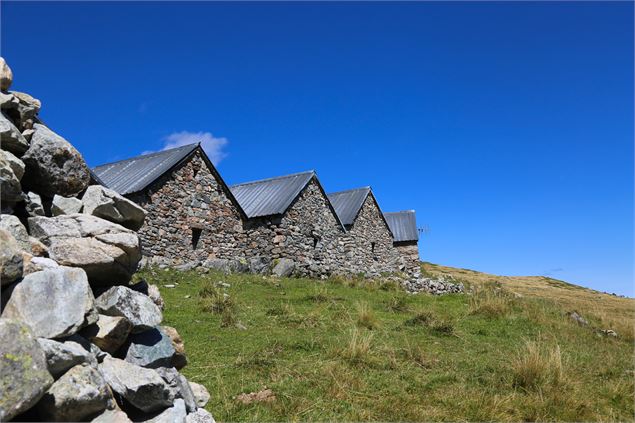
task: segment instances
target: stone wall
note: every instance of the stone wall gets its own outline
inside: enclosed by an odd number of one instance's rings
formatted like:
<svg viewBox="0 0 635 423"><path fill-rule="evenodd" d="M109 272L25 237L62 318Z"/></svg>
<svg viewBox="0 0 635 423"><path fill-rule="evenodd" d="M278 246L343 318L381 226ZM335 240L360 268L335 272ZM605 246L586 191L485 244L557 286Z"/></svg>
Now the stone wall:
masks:
<svg viewBox="0 0 635 423"><path fill-rule="evenodd" d="M229 194L210 170L201 156L199 151L192 158L155 182L145 192L128 196L147 211L146 223L139 231L145 256L175 264L219 258L230 258L244 256L242 239L243 231L243 223L238 209L230 199Z"/></svg>
<svg viewBox="0 0 635 423"><path fill-rule="evenodd" d="M418 273L420 270L420 261L419 254L418 245L417 241L411 241L407 242L397 242L393 244L395 249L402 259L405 266L405 270L409 273Z"/></svg>
<svg viewBox="0 0 635 423"><path fill-rule="evenodd" d="M379 207L371 193L365 200L354 223L343 237L346 264L350 273L357 274L363 274L367 276L376 276L382 273L391 273L399 270L399 255L394 248L392 235L382 216Z"/></svg>

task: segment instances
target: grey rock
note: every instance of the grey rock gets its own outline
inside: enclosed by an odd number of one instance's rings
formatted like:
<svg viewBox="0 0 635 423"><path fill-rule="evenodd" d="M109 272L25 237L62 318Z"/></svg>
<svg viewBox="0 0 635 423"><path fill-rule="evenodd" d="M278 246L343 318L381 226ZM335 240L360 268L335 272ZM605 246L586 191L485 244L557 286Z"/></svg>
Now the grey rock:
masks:
<svg viewBox="0 0 635 423"><path fill-rule="evenodd" d="M234 273L246 273L250 271L250 265L247 261L247 260L243 258L238 258L240 259L234 259L230 260L229 265L230 271Z"/></svg>
<svg viewBox="0 0 635 423"><path fill-rule="evenodd" d="M143 421L146 423L185 423L186 419L186 410L185 405L183 399L176 399L173 406L165 410L156 416L148 420Z"/></svg>
<svg viewBox="0 0 635 423"><path fill-rule="evenodd" d="M19 104L19 98L14 95L11 93L0 92L0 109L16 109Z"/></svg>
<svg viewBox="0 0 635 423"><path fill-rule="evenodd" d="M53 378L48 371L44 353L35 338L30 328L22 322L1 318L0 323L0 350L0 421L10 421L13 417L33 407L53 382Z"/></svg>
<svg viewBox="0 0 635 423"><path fill-rule="evenodd" d="M161 326L161 330L170 338L175 352L172 358L172 363L171 365L177 369L180 369L186 366L187 360L183 341L177 330L173 327L167 326Z"/></svg>
<svg viewBox="0 0 635 423"><path fill-rule="evenodd" d="M200 261L192 261L180 265L174 266L174 269L180 271L189 271L194 269L200 265Z"/></svg>
<svg viewBox="0 0 635 423"><path fill-rule="evenodd" d="M275 265L272 270L272 274L278 277L287 277L291 275L295 269L295 263L293 260L286 258L281 258Z"/></svg>
<svg viewBox="0 0 635 423"><path fill-rule="evenodd" d="M125 361L144 367L152 368L167 367L171 367L172 358L175 353L170 337L166 335L164 331L160 329L153 328L130 336L130 343L126 352Z"/></svg>
<svg viewBox="0 0 635 423"><path fill-rule="evenodd" d="M31 244L29 239L29 235L25 227L21 222L17 216L8 214L0 214L0 229L3 229L9 232L15 239L22 250L29 252L31 251Z"/></svg>
<svg viewBox="0 0 635 423"><path fill-rule="evenodd" d="M29 148L22 157L27 169L24 183L33 190L51 199L56 194L64 196L73 196L83 191L88 187L90 180L89 169L80 153L67 141L42 124L34 124L34 131Z"/></svg>
<svg viewBox="0 0 635 423"><path fill-rule="evenodd" d="M100 185L89 186L82 198L83 208L84 213L96 216L122 225L135 231L142 227L146 214L145 210L133 202L125 198L114 191Z"/></svg>
<svg viewBox="0 0 635 423"><path fill-rule="evenodd" d="M45 212L41 197L37 194L33 192L27 192L25 199L25 206L27 213L31 216L45 216Z"/></svg>
<svg viewBox="0 0 635 423"><path fill-rule="evenodd" d="M17 98L21 104L27 105L35 109L35 113L39 112L41 105L41 101L37 99L26 93L15 91L11 91L11 94Z"/></svg>
<svg viewBox="0 0 635 423"><path fill-rule="evenodd" d="M210 395L207 389L203 385L190 381L189 383L192 391L195 398L196 403L198 407L205 407L209 401Z"/></svg>
<svg viewBox="0 0 635 423"><path fill-rule="evenodd" d="M19 101L16 107L18 116L16 116L15 121L16 126L21 130L31 129L33 125L33 121L40 109L41 105L40 101L25 93L14 91L10 93Z"/></svg>
<svg viewBox="0 0 635 423"><path fill-rule="evenodd" d="M89 352L84 349L81 345L73 341L60 342L39 337L38 342L44 352L46 357L47 367L53 377L57 378L76 365L89 361Z"/></svg>
<svg viewBox="0 0 635 423"><path fill-rule="evenodd" d="M63 267L28 274L14 289L1 317L12 318L22 321L29 325L38 337L53 338L65 337L73 334L83 327L96 321L97 315L94 306L94 299L84 271L79 269Z"/></svg>
<svg viewBox="0 0 635 423"><path fill-rule="evenodd" d="M132 324L125 317L115 316L116 317L100 314L97 322L93 325L87 327L82 330L81 335L85 337L102 350L111 354L118 350L126 341L132 329Z"/></svg>
<svg viewBox="0 0 635 423"><path fill-rule="evenodd" d="M147 290L147 294L158 307L162 310L164 309L164 301L161 296L160 292L157 286L153 284L149 284Z"/></svg>
<svg viewBox="0 0 635 423"><path fill-rule="evenodd" d="M573 311L566 314L574 321L580 325L584 326L588 326L588 321L581 316L577 311Z"/></svg>
<svg viewBox="0 0 635 423"><path fill-rule="evenodd" d="M99 366L100 371L112 389L141 411L148 412L156 411L172 405L174 401L174 396L165 382L155 370L137 366L119 359L106 357Z"/></svg>
<svg viewBox="0 0 635 423"><path fill-rule="evenodd" d="M103 376L95 369L89 366L78 365L72 368L56 381L37 404L37 409L45 421L81 421L90 416L97 414L114 405L114 398Z"/></svg>
<svg viewBox="0 0 635 423"><path fill-rule="evenodd" d="M91 423L132 423L128 416L122 411L118 409L114 409L112 410L106 410L101 414L92 420L91 419Z"/></svg>
<svg viewBox="0 0 635 423"><path fill-rule="evenodd" d="M39 257L47 257L48 255L48 247L39 240L37 238L29 236L30 250L32 255Z"/></svg>
<svg viewBox="0 0 635 423"><path fill-rule="evenodd" d="M0 150L0 202L2 202L4 207L6 203L13 204L22 200L23 198L21 184L20 182L25 169L23 162L19 160L16 156L7 151Z"/></svg>
<svg viewBox="0 0 635 423"><path fill-rule="evenodd" d="M12 71L6 62L4 58L0 57L0 91L7 91L10 87L12 83L13 79L13 75Z"/></svg>
<svg viewBox="0 0 635 423"><path fill-rule="evenodd" d="M18 243L12 235L7 231L3 229L0 229L0 286L4 286L12 283L22 277L23 273L23 253Z"/></svg>
<svg viewBox="0 0 635 423"><path fill-rule="evenodd" d="M211 413L202 408L200 408L186 416L186 423L216 423Z"/></svg>
<svg viewBox="0 0 635 423"><path fill-rule="evenodd" d="M209 269L219 271L224 273L228 273L231 271L230 264L229 260L225 259L208 259L203 262L202 266Z"/></svg>
<svg viewBox="0 0 635 423"><path fill-rule="evenodd" d="M123 286L114 286L99 296L96 301L96 307L100 313L110 316L122 316L129 320L133 326L132 333L138 333L150 329L158 325L162 319L162 313L153 301L147 296Z"/></svg>
<svg viewBox="0 0 635 423"><path fill-rule="evenodd" d="M80 199L73 197L64 197L56 194L53 198L51 208L51 212L53 216L68 214L72 214L81 212L83 205L82 201Z"/></svg>
<svg viewBox="0 0 635 423"><path fill-rule="evenodd" d="M141 256L140 242L136 233L122 226L97 217L83 214L60 215L52 218L39 217L29 218L29 227L31 235L37 237L48 245L50 258L65 266L80 267L85 270L91 283L95 285L111 285L115 283L124 283L128 281L136 270Z"/></svg>
<svg viewBox="0 0 635 423"><path fill-rule="evenodd" d="M172 391L175 398L180 398L184 401L186 410L188 413L197 410L197 405L196 400L191 388L186 378L182 375L174 368L158 368L157 371L167 384Z"/></svg>
<svg viewBox="0 0 635 423"><path fill-rule="evenodd" d="M48 269L54 269L60 267L58 263L51 259L45 257L29 256L29 258L24 260L23 277L30 274ZM23 257L27 257L24 254Z"/></svg>
<svg viewBox="0 0 635 423"><path fill-rule="evenodd" d="M0 142L2 149L10 152L19 157L22 156L29 147L29 143L10 119L2 112L0 112ZM8 107L5 102L3 109Z"/></svg>
<svg viewBox="0 0 635 423"><path fill-rule="evenodd" d="M271 261L270 257L259 256L257 257L253 257L249 259L249 272L255 274L267 274L269 270Z"/></svg>

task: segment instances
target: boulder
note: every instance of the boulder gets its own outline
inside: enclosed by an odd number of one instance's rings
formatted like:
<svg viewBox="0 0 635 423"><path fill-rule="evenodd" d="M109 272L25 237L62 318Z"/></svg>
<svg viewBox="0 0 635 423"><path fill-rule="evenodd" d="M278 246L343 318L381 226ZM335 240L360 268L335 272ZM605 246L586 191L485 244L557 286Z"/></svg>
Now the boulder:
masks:
<svg viewBox="0 0 635 423"><path fill-rule="evenodd" d="M7 231L3 229L0 229L0 286L8 285L22 277L23 273L23 253L18 243L12 235Z"/></svg>
<svg viewBox="0 0 635 423"><path fill-rule="evenodd" d="M0 214L0 229L3 229L9 232L15 239L22 250L29 252L31 251L31 246L28 233L25 227L21 222L17 216L8 214Z"/></svg>
<svg viewBox="0 0 635 423"><path fill-rule="evenodd" d="M270 267L271 259L268 257L260 256L256 256L258 257L253 257L249 259L249 272L255 274L264 274L268 273Z"/></svg>
<svg viewBox="0 0 635 423"><path fill-rule="evenodd" d="M175 398L180 398L184 401L186 410L188 413L196 410L197 406L196 399L192 390L186 378L182 375L174 368L158 368L157 371L167 384L174 394Z"/></svg>
<svg viewBox="0 0 635 423"><path fill-rule="evenodd" d="M0 421L9 421L14 417L32 407L41 397L54 381L48 371L45 355L29 327L22 322L1 318L0 323L0 350Z"/></svg>
<svg viewBox="0 0 635 423"><path fill-rule="evenodd" d="M174 396L165 382L155 370L145 368L114 358L106 357L99 366L100 371L112 389L132 405L142 411L147 412L157 411L164 408L172 405L174 401Z"/></svg>
<svg viewBox="0 0 635 423"><path fill-rule="evenodd" d="M157 286L153 284L149 284L147 288L147 294L158 307L162 310L164 309L164 301L161 296L160 292Z"/></svg>
<svg viewBox="0 0 635 423"><path fill-rule="evenodd" d="M91 419L91 423L132 423L132 420L122 411L118 409L114 409L112 410L106 410L101 414L92 420Z"/></svg>
<svg viewBox="0 0 635 423"><path fill-rule="evenodd" d="M293 260L286 258L280 258L274 266L272 270L272 274L278 277L290 277L295 269L295 263Z"/></svg>
<svg viewBox="0 0 635 423"><path fill-rule="evenodd" d="M15 156L8 151L0 150L0 202L12 204L23 200L22 188L20 182L25 170L25 165Z"/></svg>
<svg viewBox="0 0 635 423"><path fill-rule="evenodd" d="M59 267L29 274L14 288L10 298L5 307L2 316L6 318L13 318L24 322L30 326L38 337L57 338L68 336L73 334L86 325L94 323L98 318L94 307L94 298L84 271L80 269L64 267Z"/></svg>
<svg viewBox="0 0 635 423"><path fill-rule="evenodd" d="M162 331L171 339L171 342L175 352L173 356L171 365L177 369L181 369L187 365L187 359L186 355L183 341L181 337L175 328L168 326L161 326Z"/></svg>
<svg viewBox="0 0 635 423"><path fill-rule="evenodd" d="M205 268L218 271L225 273L230 273L231 269L230 268L230 264L229 260L225 259L208 259L203 262L202 265Z"/></svg>
<svg viewBox="0 0 635 423"><path fill-rule="evenodd" d="M29 143L12 121L6 116L4 112L0 112L0 142L2 149L12 153L19 157L25 153L29 147ZM7 104L6 101L2 108L7 108Z"/></svg>
<svg viewBox="0 0 635 423"><path fill-rule="evenodd" d="M48 269L54 269L60 267L58 263L48 258L44 257L40 257L23 254L24 264L23 272L23 276Z"/></svg>
<svg viewBox="0 0 635 423"><path fill-rule="evenodd" d="M124 317L115 316L115 317L100 314L97 322L93 325L88 326L82 330L81 335L85 337L102 350L112 354L120 348L125 342L132 329L132 324Z"/></svg>
<svg viewBox="0 0 635 423"><path fill-rule="evenodd" d="M27 192L25 199L25 208L29 216L45 216L45 213L43 203L41 197L37 194L33 192Z"/></svg>
<svg viewBox="0 0 635 423"><path fill-rule="evenodd" d="M145 210L133 202L125 198L114 191L100 185L89 186L82 198L83 210L84 213L96 216L122 225L135 231L142 227L146 214Z"/></svg>
<svg viewBox="0 0 635 423"><path fill-rule="evenodd" d="M30 236L29 238L30 248L31 254L38 257L47 257L48 255L48 247L39 240L36 238Z"/></svg>
<svg viewBox="0 0 635 423"><path fill-rule="evenodd" d="M190 381L189 383L195 399L197 406L203 408L209 402L210 396L209 392L203 385Z"/></svg>
<svg viewBox="0 0 635 423"><path fill-rule="evenodd" d="M64 196L73 196L83 191L88 187L90 180L89 169L80 153L67 141L42 124L35 124L30 146L22 157L27 170L24 182L26 186L47 197L52 198L56 194Z"/></svg>
<svg viewBox="0 0 635 423"><path fill-rule="evenodd" d="M173 406L165 410L159 414L152 418L143 422L147 423L185 423L186 419L186 411L185 404L183 399L176 399Z"/></svg>
<svg viewBox="0 0 635 423"><path fill-rule="evenodd" d="M15 96L21 104L27 105L35 109L35 113L39 112L41 108L41 100L37 99L26 93L15 91L11 91L11 94Z"/></svg>
<svg viewBox="0 0 635 423"><path fill-rule="evenodd" d="M186 423L216 423L211 413L201 408L200 408L186 416Z"/></svg>
<svg viewBox="0 0 635 423"><path fill-rule="evenodd" d="M165 334L161 329L154 328L132 335L129 340L130 342L125 357L125 361L147 368L170 367L175 353L170 337Z"/></svg>
<svg viewBox="0 0 635 423"><path fill-rule="evenodd" d="M21 130L31 129L37 114L41 107L41 102L28 94L14 91L10 93L18 100L17 108L17 115L14 120L17 127Z"/></svg>
<svg viewBox="0 0 635 423"><path fill-rule="evenodd" d="M0 91L7 91L10 87L13 80L13 76L12 71L6 62L4 58L0 57Z"/></svg>
<svg viewBox="0 0 635 423"><path fill-rule="evenodd" d="M99 296L96 301L96 307L100 313L110 316L119 316L124 317L129 320L133 327L132 332L137 333L150 329L158 325L162 319L162 313L156 305L149 297L123 286L114 286Z"/></svg>
<svg viewBox="0 0 635 423"><path fill-rule="evenodd" d="M47 245L49 256L60 264L66 266L79 267L85 270L91 283L95 285L111 285L115 283L124 283L128 281L136 270L141 257L140 242L136 233L117 224L96 217L83 214L72 214L48 218L42 217L29 218L29 227L31 235L37 237Z"/></svg>
<svg viewBox="0 0 635 423"><path fill-rule="evenodd" d="M89 361L89 352L78 343L71 340L60 342L39 337L38 342L44 352L46 357L47 367L53 377L57 378L71 368L75 366Z"/></svg>
<svg viewBox="0 0 635 423"><path fill-rule="evenodd" d="M51 214L54 216L78 213L82 210L83 204L81 200L77 198L73 197L64 197L56 194L53 198L51 208Z"/></svg>
<svg viewBox="0 0 635 423"><path fill-rule="evenodd" d="M72 368L56 381L37 404L37 409L44 421L54 421L69 422L82 421L88 417L101 412L114 405L114 398L103 376L95 369L89 366L78 365Z"/></svg>
<svg viewBox="0 0 635 423"><path fill-rule="evenodd" d="M0 92L0 109L16 109L19 104L19 98L14 95L11 93Z"/></svg>

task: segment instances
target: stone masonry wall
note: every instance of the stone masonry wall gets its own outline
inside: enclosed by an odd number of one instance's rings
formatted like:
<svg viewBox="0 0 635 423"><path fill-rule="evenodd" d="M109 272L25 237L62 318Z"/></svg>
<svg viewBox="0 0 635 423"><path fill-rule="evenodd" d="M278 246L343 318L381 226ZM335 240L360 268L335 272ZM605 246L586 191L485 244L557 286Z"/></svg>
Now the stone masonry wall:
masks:
<svg viewBox="0 0 635 423"><path fill-rule="evenodd" d="M366 199L353 225L344 236L345 259L352 273L357 274L362 273L368 276L376 276L381 273L388 272L395 272L399 270L399 255L393 246L393 238L381 215L381 211L371 193Z"/></svg>
<svg viewBox="0 0 635 423"><path fill-rule="evenodd" d="M244 255L239 240L242 233L242 220L240 214L221 185L209 169L198 151L193 157L171 173L159 179L144 193L132 195L128 197L143 207L147 212L146 223L139 231L145 256L158 258L174 264L218 258L232 258ZM193 236L193 231L201 233L197 243Z"/></svg>
<svg viewBox="0 0 635 423"><path fill-rule="evenodd" d="M409 273L418 273L420 270L420 261L418 248L418 244L415 240L410 242L398 242L394 243L394 247L397 252L401 257L405 265L405 270Z"/></svg>

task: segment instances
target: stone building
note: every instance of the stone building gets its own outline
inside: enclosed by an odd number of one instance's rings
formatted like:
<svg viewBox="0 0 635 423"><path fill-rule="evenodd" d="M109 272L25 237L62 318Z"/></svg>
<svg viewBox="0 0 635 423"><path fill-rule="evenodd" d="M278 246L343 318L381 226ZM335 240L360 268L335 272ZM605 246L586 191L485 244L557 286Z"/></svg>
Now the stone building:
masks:
<svg viewBox="0 0 635 423"><path fill-rule="evenodd" d="M402 258L405 264L406 270L411 273L417 273L420 269L420 262L418 246L418 232L416 224L416 217L414 209L405 211L385 213L383 214L390 228L393 235L393 245Z"/></svg>
<svg viewBox="0 0 635 423"><path fill-rule="evenodd" d="M368 275L376 275L383 272L394 272L399 270L399 255L393 246L393 235L374 195L370 186L327 194L328 197L348 232L343 236L344 242L344 253L347 264L351 273L362 273Z"/></svg>
<svg viewBox="0 0 635 423"><path fill-rule="evenodd" d="M342 237L346 231L323 189L314 171L299 173L233 185L229 188L249 219L244 224L245 246L244 254L248 257L267 257L273 260L284 258L292 259L296 265L296 273L304 275L325 275L333 273L349 273L343 252L344 248Z"/></svg>
<svg viewBox="0 0 635 423"><path fill-rule="evenodd" d="M239 257L243 255L241 240L243 223L246 218L232 193L199 144L192 144L168 150L144 155L95 167L93 171L97 178L106 186L142 206L148 213L144 225L139 232L145 257L152 257L154 261L178 264L209 259Z"/></svg>

